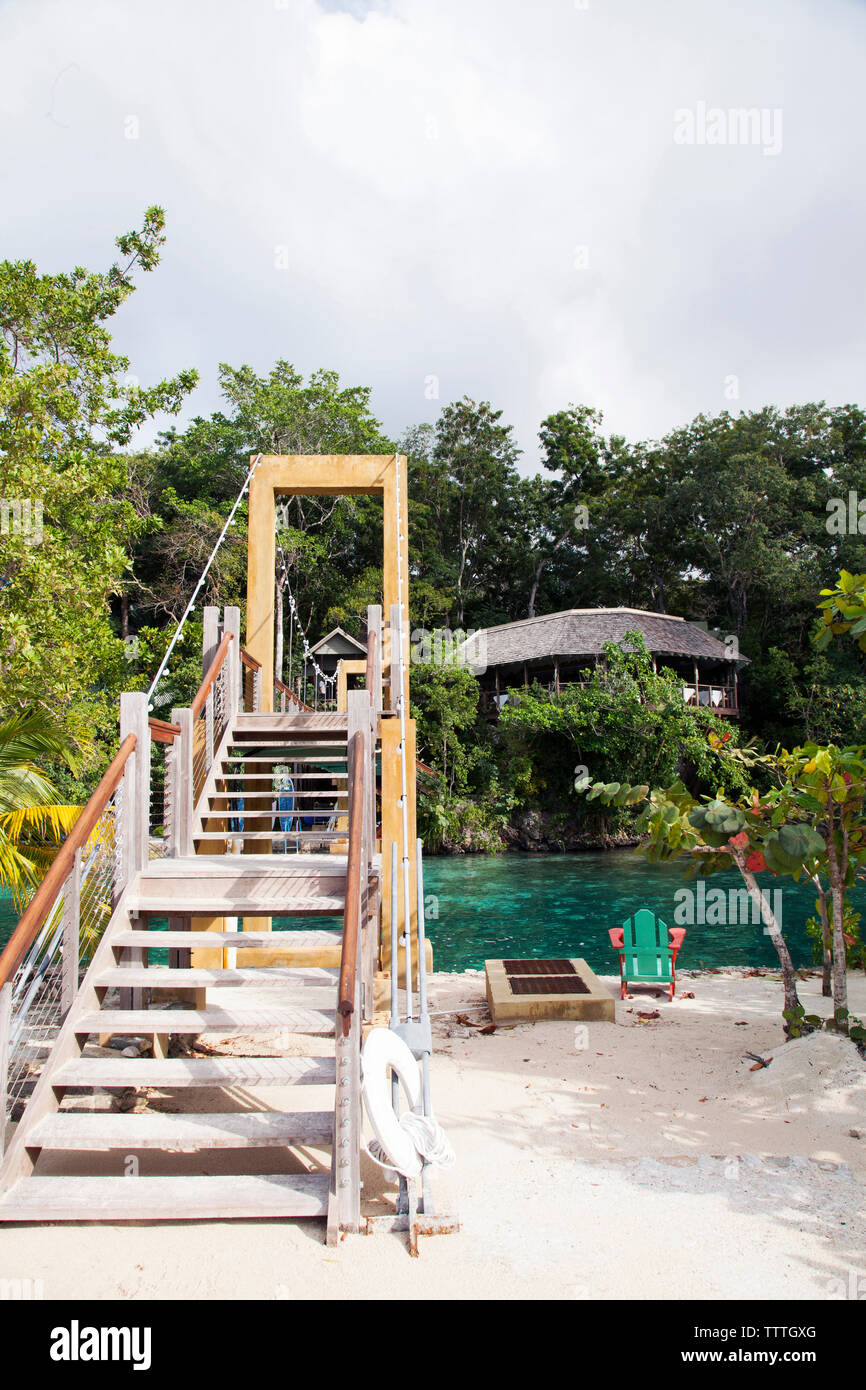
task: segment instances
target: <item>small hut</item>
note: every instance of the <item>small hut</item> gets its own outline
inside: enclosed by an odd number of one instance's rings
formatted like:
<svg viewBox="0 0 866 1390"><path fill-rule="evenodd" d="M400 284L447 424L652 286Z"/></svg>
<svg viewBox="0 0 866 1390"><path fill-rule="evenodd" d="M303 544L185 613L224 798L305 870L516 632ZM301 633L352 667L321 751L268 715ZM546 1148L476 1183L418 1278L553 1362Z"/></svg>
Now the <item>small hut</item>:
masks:
<svg viewBox="0 0 866 1390"><path fill-rule="evenodd" d="M334 699L336 690L336 675L340 662L346 660L363 660L366 656L366 645L354 638L340 627L336 627L310 648L308 657L304 664L303 687L308 691L315 690L317 698ZM317 675L314 662L323 676L332 678L325 683Z"/></svg>

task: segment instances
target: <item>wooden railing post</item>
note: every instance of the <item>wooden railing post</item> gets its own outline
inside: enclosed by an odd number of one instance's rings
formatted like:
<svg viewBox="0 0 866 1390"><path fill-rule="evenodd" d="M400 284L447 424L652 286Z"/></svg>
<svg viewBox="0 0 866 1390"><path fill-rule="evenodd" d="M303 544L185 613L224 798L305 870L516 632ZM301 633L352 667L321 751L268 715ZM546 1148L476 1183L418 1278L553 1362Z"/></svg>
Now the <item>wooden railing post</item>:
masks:
<svg viewBox="0 0 866 1390"><path fill-rule="evenodd" d="M349 834L343 940L335 1034L336 1084L333 1157L327 1238L330 1244L335 1244L341 1231L357 1232L360 1227L360 1154L361 1132L360 1049L363 1002L361 981L363 952L361 933L365 922L368 873L365 795L367 752L365 737L369 728L369 700L365 691L349 692L348 709L347 779L349 794Z"/></svg>
<svg viewBox="0 0 866 1390"><path fill-rule="evenodd" d="M219 644L219 607L208 606L203 609L203 632L202 677L205 678L218 650ZM214 742L214 723L215 689L212 685L207 696L205 708L205 773L209 772L213 762Z"/></svg>
<svg viewBox="0 0 866 1390"><path fill-rule="evenodd" d="M143 867L147 860L147 840L149 825L150 743L147 697L143 692L121 693L120 708L120 744L131 734L136 738L135 750L127 760L116 797L114 831L116 849L119 840L119 854L115 853L115 880L113 886L112 901L115 906L131 875Z"/></svg>
<svg viewBox="0 0 866 1390"><path fill-rule="evenodd" d="M400 645L400 605L392 604L390 610L389 635L389 709L396 713L398 700L401 692L403 672L399 657Z"/></svg>
<svg viewBox="0 0 866 1390"><path fill-rule="evenodd" d="M216 654L220 639L219 632L219 619L220 609L215 606L206 606L203 610L202 667L202 676L206 674Z"/></svg>
<svg viewBox="0 0 866 1390"><path fill-rule="evenodd" d="M122 784L124 800L129 802L129 806L124 808L124 831L129 837L126 857L127 875L143 870L149 859L151 750L147 696L142 692L130 692L121 694L120 711L120 740L133 733L136 738L131 788L125 776Z"/></svg>
<svg viewBox="0 0 866 1390"><path fill-rule="evenodd" d="M172 807L170 855L175 858L192 856L193 785L193 715L191 709L174 709L172 713L172 722L180 727L181 732L174 742L172 765Z"/></svg>
<svg viewBox="0 0 866 1390"><path fill-rule="evenodd" d="M240 632L241 628L239 607L227 606L224 611L223 633L232 632L234 639L230 646L228 658L228 709L227 716L230 721L239 711L242 694L242 683L241 646Z"/></svg>
<svg viewBox="0 0 866 1390"><path fill-rule="evenodd" d="M383 618L381 605L368 605L367 614L368 652L372 651L372 678L370 686L370 694L372 706L377 713L381 711L383 699L382 680L383 648Z"/></svg>

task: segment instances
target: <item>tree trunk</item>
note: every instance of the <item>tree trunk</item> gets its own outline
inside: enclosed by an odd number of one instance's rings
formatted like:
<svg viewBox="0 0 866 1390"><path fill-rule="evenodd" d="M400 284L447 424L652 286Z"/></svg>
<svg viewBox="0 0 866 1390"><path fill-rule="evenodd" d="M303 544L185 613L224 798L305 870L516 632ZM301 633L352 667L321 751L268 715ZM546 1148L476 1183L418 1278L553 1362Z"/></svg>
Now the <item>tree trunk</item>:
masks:
<svg viewBox="0 0 866 1390"><path fill-rule="evenodd" d="M786 1010L801 1008L796 985L796 976L790 954L779 924L767 900L762 893L753 874L746 867L746 857L741 849L734 847L731 851L752 900L759 908L761 915L772 941L780 963L784 995L784 1006Z"/></svg>
<svg viewBox="0 0 866 1390"><path fill-rule="evenodd" d="M835 1013L840 1010L847 1011L848 1007L846 945L844 938L845 877L847 871L848 849L848 835L839 817L839 828L842 838L842 855L838 856L834 835L835 826L834 815L835 806L831 797L828 797L828 813L829 829L827 840L829 871L832 901L833 1006ZM842 1031L847 1032L847 1019L838 1025Z"/></svg>
<svg viewBox="0 0 866 1390"><path fill-rule="evenodd" d="M541 574L547 562L547 558L544 556L537 566L530 594L528 606L527 618L532 619L535 615L535 606Z"/></svg>
<svg viewBox="0 0 866 1390"><path fill-rule="evenodd" d="M536 569L529 600L527 618L532 619L535 615L535 607L540 580L543 570L565 542L571 532L571 527L558 538L553 547L550 555L542 557Z"/></svg>
<svg viewBox="0 0 866 1390"><path fill-rule="evenodd" d="M822 940L822 996L830 997L832 992L831 983L831 977L832 955L830 941L830 930L829 916L827 910L827 895L822 886L819 878L815 876L814 881L818 894L818 908L821 922Z"/></svg>

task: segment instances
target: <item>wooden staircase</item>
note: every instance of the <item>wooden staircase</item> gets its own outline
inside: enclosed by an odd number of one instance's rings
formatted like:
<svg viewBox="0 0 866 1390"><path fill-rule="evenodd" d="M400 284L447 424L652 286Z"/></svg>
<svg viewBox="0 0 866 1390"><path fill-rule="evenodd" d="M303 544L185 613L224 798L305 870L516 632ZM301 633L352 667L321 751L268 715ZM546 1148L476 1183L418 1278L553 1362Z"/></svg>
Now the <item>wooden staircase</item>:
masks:
<svg viewBox="0 0 866 1390"><path fill-rule="evenodd" d="M371 1016L380 866L375 857L375 721L369 694L354 691L346 714L232 712L208 726L212 756L195 792L196 713L176 712L173 853L160 860L134 859L149 829L133 816L148 787L145 697L124 696L135 752L122 771L131 797L125 807L130 871L0 1168L0 1222L162 1220L325 1217L329 1242L360 1225L360 1048L362 1015ZM341 830L302 825L291 836L292 846L344 841L349 853L273 853L272 777L275 763L291 766L303 819L330 820L339 803ZM328 932L237 931L237 918L296 917L339 914L342 930ZM233 964L237 948L267 960L269 948L285 944L302 955L314 946L329 946L340 966ZM128 1056L104 1046L110 1038L149 1039L152 1056ZM107 1094L138 1092L135 1112L105 1111ZM192 931L194 918L227 918L222 930ZM228 677L228 711L237 710L236 687ZM313 1105L297 1100L296 1087L312 1088ZM168 951L169 967L154 964L155 951ZM83 1094L92 1098L90 1110L80 1109ZM205 717L210 689L198 709ZM170 929L153 929L166 916Z"/></svg>

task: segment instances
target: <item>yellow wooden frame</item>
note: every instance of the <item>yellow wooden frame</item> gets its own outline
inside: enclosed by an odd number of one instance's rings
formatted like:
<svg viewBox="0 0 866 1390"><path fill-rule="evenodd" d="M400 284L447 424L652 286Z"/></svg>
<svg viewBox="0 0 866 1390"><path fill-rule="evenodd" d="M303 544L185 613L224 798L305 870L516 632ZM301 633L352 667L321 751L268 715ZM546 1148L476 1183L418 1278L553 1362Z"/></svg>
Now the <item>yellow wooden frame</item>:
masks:
<svg viewBox="0 0 866 1390"><path fill-rule="evenodd" d="M408 492L406 455L266 455L261 458L250 481L249 506L246 649L261 665L261 710L273 711L276 526L276 500L278 496L379 495L383 500L383 612L387 624L391 608L399 599L397 565L397 496L399 479L400 513L399 522L406 589L404 593L404 651L409 652L408 589ZM381 720L382 874L382 962L390 964L390 843L395 840L400 848L397 858L402 858L401 791L401 762L399 754L399 723L394 717ZM409 828L411 931L413 938L416 919L416 733L414 720L406 719L406 754ZM383 680L390 682L390 631L386 625L382 653ZM385 684L384 708L392 709L390 684ZM409 699L409 662L405 670L405 697ZM249 919L256 929L263 929L259 920Z"/></svg>

